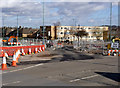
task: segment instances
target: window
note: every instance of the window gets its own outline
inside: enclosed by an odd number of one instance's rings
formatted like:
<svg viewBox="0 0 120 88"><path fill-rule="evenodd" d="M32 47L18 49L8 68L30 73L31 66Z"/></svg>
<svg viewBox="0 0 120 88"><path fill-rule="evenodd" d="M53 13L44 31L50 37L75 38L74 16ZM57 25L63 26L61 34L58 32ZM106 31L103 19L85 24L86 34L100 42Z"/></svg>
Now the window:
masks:
<svg viewBox="0 0 120 88"><path fill-rule="evenodd" d="M62 34L63 34L63 32L59 33Z"/></svg>
<svg viewBox="0 0 120 88"><path fill-rule="evenodd" d="M63 28L66 29L67 29L67 27Z"/></svg>
<svg viewBox="0 0 120 88"><path fill-rule="evenodd" d="M87 28L90 29L92 28Z"/></svg>

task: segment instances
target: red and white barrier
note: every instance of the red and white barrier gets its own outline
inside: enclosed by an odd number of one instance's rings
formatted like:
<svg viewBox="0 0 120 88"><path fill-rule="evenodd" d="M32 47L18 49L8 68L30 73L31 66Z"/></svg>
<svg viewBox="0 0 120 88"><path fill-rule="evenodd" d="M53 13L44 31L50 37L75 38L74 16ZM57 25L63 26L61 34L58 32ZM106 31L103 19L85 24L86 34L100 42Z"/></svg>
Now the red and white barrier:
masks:
<svg viewBox="0 0 120 88"><path fill-rule="evenodd" d="M8 42L8 45L14 45L21 44L19 42Z"/></svg>
<svg viewBox="0 0 120 88"><path fill-rule="evenodd" d="M7 66L6 61L7 63L6 58L10 58L8 57L11 56L13 57L12 64L13 67L16 67L21 54L24 55L26 54L24 53L27 53L32 54L30 53L35 52L36 53L41 52L45 50L45 46L43 45L38 45L34 46L20 46L8 47L0 47L1 48L2 48L2 49L0 53L0 57L4 58L2 60L1 70L7 70L8 69ZM20 51L21 48L21 53Z"/></svg>
<svg viewBox="0 0 120 88"><path fill-rule="evenodd" d="M118 53L118 56L120 56L119 53L120 55L120 50L108 50L108 56L109 56L113 53Z"/></svg>

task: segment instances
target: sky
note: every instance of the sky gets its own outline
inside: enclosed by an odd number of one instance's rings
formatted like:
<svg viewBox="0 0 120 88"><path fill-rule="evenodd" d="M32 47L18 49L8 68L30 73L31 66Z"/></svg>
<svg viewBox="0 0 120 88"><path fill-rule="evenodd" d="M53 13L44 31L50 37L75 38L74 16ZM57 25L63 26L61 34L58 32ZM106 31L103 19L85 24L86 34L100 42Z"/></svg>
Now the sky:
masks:
<svg viewBox="0 0 120 88"><path fill-rule="evenodd" d="M54 25L54 23L60 22L62 26L72 26L76 25L87 26L94 26L109 25L110 23L110 7L111 3L110 0L106 0L106 2L98 2L90 0L85 0L84 2L82 1L74 0L74 3L73 0L60 0L56 2L54 1L56 0L50 0L44 1L44 12L43 9L43 0L25 0L27 1L21 0L0 0L0 26L13 26L11 27L20 26L29 27L38 28L43 25L43 22L44 22L44 25L48 26L49 25ZM118 25L118 2L114 0L114 2L112 2L112 25ZM43 20L43 12L44 14L44 21ZM18 16L18 20L17 19ZM17 23L18 22L18 25Z"/></svg>

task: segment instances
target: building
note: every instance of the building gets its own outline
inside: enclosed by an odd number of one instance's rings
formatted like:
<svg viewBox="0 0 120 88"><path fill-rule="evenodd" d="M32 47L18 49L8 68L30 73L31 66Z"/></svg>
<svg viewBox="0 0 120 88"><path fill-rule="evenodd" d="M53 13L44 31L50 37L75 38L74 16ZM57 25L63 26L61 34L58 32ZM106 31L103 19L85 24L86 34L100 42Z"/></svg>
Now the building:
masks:
<svg viewBox="0 0 120 88"><path fill-rule="evenodd" d="M73 35L72 35L70 31L73 30L85 30L88 34L89 35L82 38L84 40L97 40L97 36L97 35L94 35L94 32L99 33L101 34L99 35L98 36L100 37L100 40L104 40L108 38L108 34L107 36L108 32L108 27L98 26L44 26L44 30L45 38L47 39L51 39L52 40L57 39L61 41L66 41L66 40L70 41L77 40L77 37ZM43 33L43 27L42 26L40 27L41 31L41 36Z"/></svg>
<svg viewBox="0 0 120 88"><path fill-rule="evenodd" d="M43 35L45 39L48 39L53 40L57 39L57 31L56 26L44 26L44 30L43 31L43 26L40 26L40 34L42 37Z"/></svg>
<svg viewBox="0 0 120 88"><path fill-rule="evenodd" d="M0 28L1 32L0 34L2 35L2 37L19 36L19 37L28 38L29 36L31 36L38 31L38 29L27 28L27 27L24 28L24 27L23 28L20 26L17 30L17 27L3 27L3 28ZM18 30L18 31L17 31ZM34 37L33 37L34 38Z"/></svg>

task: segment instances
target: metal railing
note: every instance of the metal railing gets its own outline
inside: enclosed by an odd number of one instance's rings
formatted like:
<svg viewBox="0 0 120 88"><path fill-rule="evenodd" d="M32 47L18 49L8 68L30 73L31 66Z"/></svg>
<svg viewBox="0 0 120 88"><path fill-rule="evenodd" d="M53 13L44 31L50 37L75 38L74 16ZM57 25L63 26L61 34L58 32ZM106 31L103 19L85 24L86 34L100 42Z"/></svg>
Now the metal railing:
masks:
<svg viewBox="0 0 120 88"><path fill-rule="evenodd" d="M27 39L18 40L19 43L20 41L20 46L24 46L35 45L42 45L43 43L42 39L31 39L27 38Z"/></svg>
<svg viewBox="0 0 120 88"><path fill-rule="evenodd" d="M91 41L93 40L89 41L81 41L83 40L79 41L79 43L78 45L78 41L73 41L73 45L74 49L79 49L81 51L85 51L97 53L104 53L105 51L106 49L107 51L107 45L108 43L101 40L102 41Z"/></svg>

